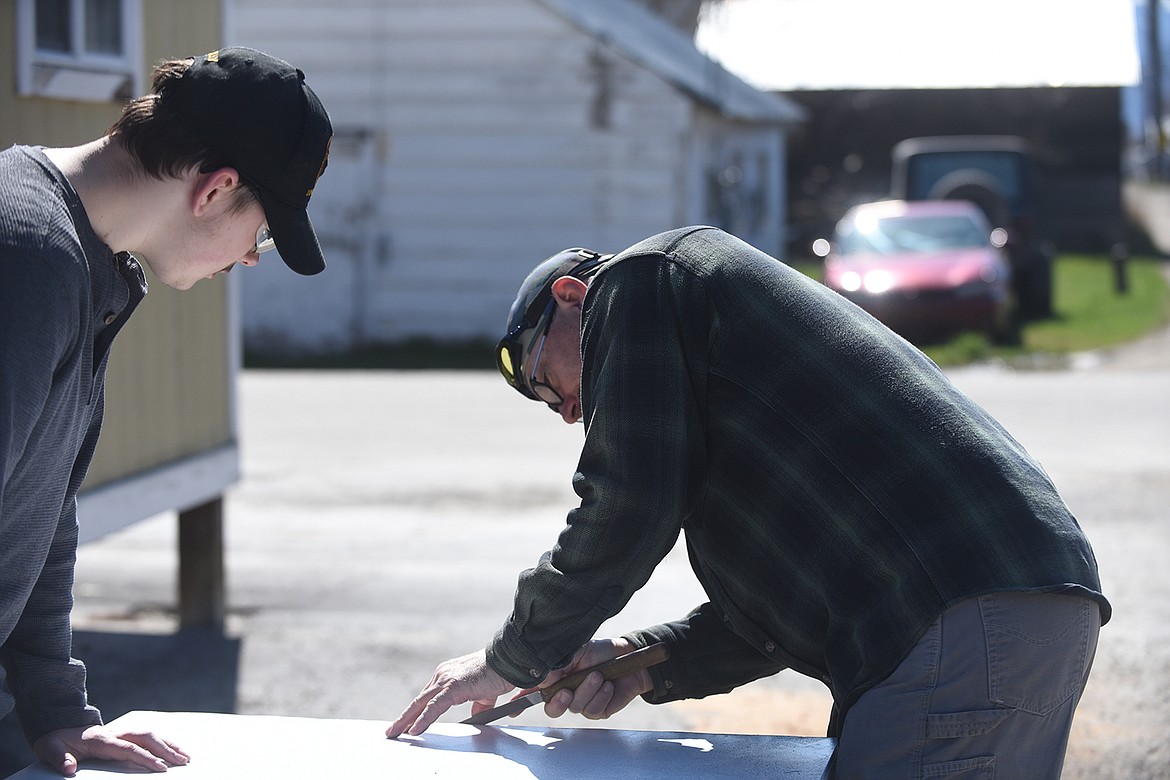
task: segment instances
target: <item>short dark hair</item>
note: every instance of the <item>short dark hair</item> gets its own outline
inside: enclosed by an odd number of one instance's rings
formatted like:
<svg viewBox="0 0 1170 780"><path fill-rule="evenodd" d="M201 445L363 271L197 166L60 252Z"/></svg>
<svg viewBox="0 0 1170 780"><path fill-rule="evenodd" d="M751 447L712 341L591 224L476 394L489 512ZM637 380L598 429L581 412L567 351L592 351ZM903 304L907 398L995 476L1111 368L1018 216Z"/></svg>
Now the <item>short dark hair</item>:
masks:
<svg viewBox="0 0 1170 780"><path fill-rule="evenodd" d="M106 136L118 143L139 162L144 173L157 179L177 178L193 168L205 172L224 167L234 167L214 154L178 116L166 106L162 98L170 86L180 79L193 62L191 58L160 61L152 73L151 92L127 102L119 119L106 131ZM253 184L245 180L241 193L247 193L249 197L242 197L234 204L241 209L260 198Z"/></svg>

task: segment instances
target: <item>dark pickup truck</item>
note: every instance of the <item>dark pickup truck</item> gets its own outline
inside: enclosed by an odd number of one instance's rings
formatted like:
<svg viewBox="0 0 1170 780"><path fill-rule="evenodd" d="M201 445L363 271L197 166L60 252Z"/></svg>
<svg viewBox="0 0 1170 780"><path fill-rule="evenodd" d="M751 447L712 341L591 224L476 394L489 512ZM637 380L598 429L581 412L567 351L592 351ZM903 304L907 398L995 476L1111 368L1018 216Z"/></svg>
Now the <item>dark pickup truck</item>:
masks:
<svg viewBox="0 0 1170 780"><path fill-rule="evenodd" d="M1007 231L1007 244L1019 314L1029 319L1046 317L1052 313L1052 280L1053 244L1044 234L1038 183L1039 167L1026 141L1017 136L948 136L909 138L898 143L893 150L892 197L905 200L961 199L973 202L985 213L990 223Z"/></svg>

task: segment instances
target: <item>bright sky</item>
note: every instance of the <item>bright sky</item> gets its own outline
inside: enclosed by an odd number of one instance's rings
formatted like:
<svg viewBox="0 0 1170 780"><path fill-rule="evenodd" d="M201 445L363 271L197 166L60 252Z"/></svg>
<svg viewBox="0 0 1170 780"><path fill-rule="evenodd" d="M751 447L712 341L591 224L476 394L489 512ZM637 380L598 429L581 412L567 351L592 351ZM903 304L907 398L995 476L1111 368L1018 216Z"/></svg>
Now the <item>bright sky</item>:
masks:
<svg viewBox="0 0 1170 780"><path fill-rule="evenodd" d="M749 83L764 90L833 89L900 87L941 88L1011 86L1119 86L1137 83L1139 72L1133 0L822 0L726 0L700 24L696 40L699 48Z"/></svg>

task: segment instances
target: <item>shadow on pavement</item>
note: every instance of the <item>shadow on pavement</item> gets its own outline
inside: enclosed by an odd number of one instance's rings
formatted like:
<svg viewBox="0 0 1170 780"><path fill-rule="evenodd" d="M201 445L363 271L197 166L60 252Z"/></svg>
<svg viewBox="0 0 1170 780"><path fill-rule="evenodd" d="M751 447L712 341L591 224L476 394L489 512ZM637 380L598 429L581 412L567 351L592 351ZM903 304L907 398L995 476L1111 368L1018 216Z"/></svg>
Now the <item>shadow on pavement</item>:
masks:
<svg viewBox="0 0 1170 780"><path fill-rule="evenodd" d="M188 630L170 634L132 634L80 631L74 633L74 656L86 661L89 698L102 712L104 720L109 721L131 710L152 710L233 713L237 706L236 694L240 664L241 639L227 637L217 631Z"/></svg>
<svg viewBox="0 0 1170 780"><path fill-rule="evenodd" d="M241 639L227 637L217 631L186 630L171 634L116 633L91 631L74 631L74 656L85 661L88 671L87 687L90 702L99 708L106 723L132 710L180 711L233 713L237 705L236 693L240 666ZM0 779L36 760L25 743L15 714L0 720Z"/></svg>

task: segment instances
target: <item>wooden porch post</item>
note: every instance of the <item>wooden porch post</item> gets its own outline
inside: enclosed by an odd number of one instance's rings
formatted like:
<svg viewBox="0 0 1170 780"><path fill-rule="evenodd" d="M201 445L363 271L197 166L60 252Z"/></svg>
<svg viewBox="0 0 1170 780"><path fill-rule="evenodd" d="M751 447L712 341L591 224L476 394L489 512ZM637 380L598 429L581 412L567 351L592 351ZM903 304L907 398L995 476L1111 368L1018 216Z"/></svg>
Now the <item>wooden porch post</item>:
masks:
<svg viewBox="0 0 1170 780"><path fill-rule="evenodd" d="M179 558L178 609L180 629L196 628L223 631L226 613L223 518L223 498L220 496L205 503L182 511L179 515Z"/></svg>

